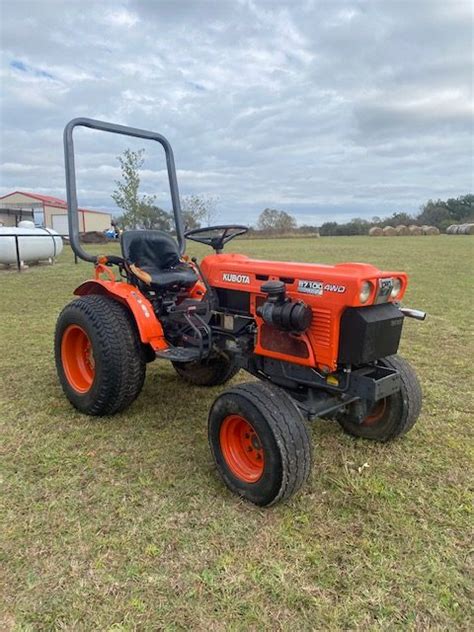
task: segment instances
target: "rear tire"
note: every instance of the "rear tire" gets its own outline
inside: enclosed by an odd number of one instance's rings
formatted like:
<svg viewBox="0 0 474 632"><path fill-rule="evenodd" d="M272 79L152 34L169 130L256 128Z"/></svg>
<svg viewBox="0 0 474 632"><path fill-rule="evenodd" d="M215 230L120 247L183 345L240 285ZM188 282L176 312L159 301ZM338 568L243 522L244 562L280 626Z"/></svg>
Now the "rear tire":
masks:
<svg viewBox="0 0 474 632"><path fill-rule="evenodd" d="M415 424L421 411L422 399L422 393L419 381L414 370L406 360L399 356L387 356L379 362L384 366L397 370L401 378L401 389L396 393L376 403L364 420L360 423L351 416L350 412L337 415L337 420L345 432L354 436L377 441L385 442L407 433Z"/></svg>
<svg viewBox="0 0 474 632"><path fill-rule="evenodd" d="M219 473L230 490L257 505L269 506L288 498L298 491L309 475L312 459L310 438L303 417L293 401L284 391L274 386L263 383L244 383L226 391L215 400L209 415L209 444Z"/></svg>
<svg viewBox="0 0 474 632"><path fill-rule="evenodd" d="M180 377L191 384L201 386L214 386L224 384L237 374L240 369L235 360L226 356L220 356L199 362L193 362L183 363L173 362L173 366Z"/></svg>
<svg viewBox="0 0 474 632"><path fill-rule="evenodd" d="M136 399L143 386L146 370L145 358L140 343L137 331L125 307L112 298L100 295L88 295L79 298L65 307L58 318L55 335L55 357L58 376L65 395L74 406L83 413L96 416L111 415L124 410Z"/></svg>

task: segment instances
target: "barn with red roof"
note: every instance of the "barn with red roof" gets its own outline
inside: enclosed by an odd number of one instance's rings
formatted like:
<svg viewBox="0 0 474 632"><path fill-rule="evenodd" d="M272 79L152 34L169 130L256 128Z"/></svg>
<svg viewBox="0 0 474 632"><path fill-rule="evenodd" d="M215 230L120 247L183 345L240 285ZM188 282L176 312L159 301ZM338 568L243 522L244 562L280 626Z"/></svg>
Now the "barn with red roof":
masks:
<svg viewBox="0 0 474 632"><path fill-rule="evenodd" d="M9 226L15 226L23 219L31 219L38 225L42 225L55 230L62 235L68 235L67 206L66 201L56 197L31 192L15 191L0 197L0 225ZM89 209L79 208L79 232L99 231L101 232L110 228L112 217L110 213Z"/></svg>

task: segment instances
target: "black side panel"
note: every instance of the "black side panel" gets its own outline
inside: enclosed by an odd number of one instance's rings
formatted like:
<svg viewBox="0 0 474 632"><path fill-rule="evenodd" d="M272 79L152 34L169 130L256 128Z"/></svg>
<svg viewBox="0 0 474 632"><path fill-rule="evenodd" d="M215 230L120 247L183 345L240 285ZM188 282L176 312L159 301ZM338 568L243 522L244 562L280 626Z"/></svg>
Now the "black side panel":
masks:
<svg viewBox="0 0 474 632"><path fill-rule="evenodd" d="M403 324L403 313L392 304L386 304L357 308L347 308L342 317L341 322L338 362L346 364L364 364L397 353Z"/></svg>
<svg viewBox="0 0 474 632"><path fill-rule="evenodd" d="M247 315L250 313L250 293L241 291L218 288L214 288L215 291L218 297L219 307L224 310Z"/></svg>

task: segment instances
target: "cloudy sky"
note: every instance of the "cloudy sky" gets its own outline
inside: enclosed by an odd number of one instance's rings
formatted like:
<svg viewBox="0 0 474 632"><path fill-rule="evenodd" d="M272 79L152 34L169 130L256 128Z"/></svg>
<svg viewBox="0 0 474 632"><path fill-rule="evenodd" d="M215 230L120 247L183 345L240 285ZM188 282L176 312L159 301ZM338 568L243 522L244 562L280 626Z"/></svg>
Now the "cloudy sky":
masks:
<svg viewBox="0 0 474 632"><path fill-rule="evenodd" d="M302 224L357 216L370 217L398 210L414 211L429 198L456 196L473 190L472 2L457 0L356 1L168 0L1 0L1 194L18 189L65 197L61 130L70 118L86 116L158 131L168 137L174 147L181 193L219 196L219 220L254 222L260 211L267 206L291 211ZM116 156L127 146L147 148L143 192L156 193L163 208L170 208L162 157L157 144L131 141L87 130L77 130L79 203L92 208L114 209L110 196L119 173Z"/></svg>

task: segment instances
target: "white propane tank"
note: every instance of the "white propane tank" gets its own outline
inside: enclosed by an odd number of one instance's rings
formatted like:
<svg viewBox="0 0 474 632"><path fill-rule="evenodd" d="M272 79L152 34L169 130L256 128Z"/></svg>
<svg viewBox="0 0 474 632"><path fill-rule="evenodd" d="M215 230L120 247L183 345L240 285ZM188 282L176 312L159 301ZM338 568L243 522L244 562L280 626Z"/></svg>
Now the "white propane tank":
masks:
<svg viewBox="0 0 474 632"><path fill-rule="evenodd" d="M48 228L37 228L32 221L24 220L18 223L18 227L0 227L0 264L17 264L17 259L16 242L14 235L18 235L18 245L21 263L36 262L42 260L46 260L53 259L59 255L63 248L63 241L56 231Z"/></svg>

